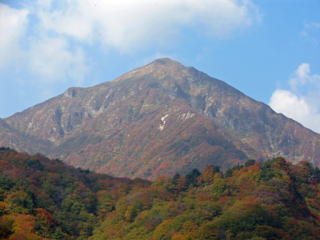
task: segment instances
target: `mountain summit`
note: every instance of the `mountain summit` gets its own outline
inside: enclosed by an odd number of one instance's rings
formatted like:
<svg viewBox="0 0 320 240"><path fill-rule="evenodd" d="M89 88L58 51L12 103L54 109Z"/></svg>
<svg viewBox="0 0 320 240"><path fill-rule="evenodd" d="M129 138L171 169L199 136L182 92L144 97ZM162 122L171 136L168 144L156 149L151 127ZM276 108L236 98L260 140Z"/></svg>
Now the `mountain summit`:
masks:
<svg viewBox="0 0 320 240"><path fill-rule="evenodd" d="M209 164L214 164L226 168L249 159L261 160L281 155L293 162L304 160L320 165L320 136L294 121L276 113L269 107L248 97L234 88L191 67L186 67L179 63L167 58L163 58L125 74L114 80L90 88L70 88L65 93L8 118L4 120L7 127L30 139L26 145L16 140L10 142L0 127L0 136L3 140L1 144L17 147L21 150L33 153L39 151L52 157L59 158L72 165L118 176L152 178L162 175L172 175L176 172L184 173L195 167L200 169Z"/></svg>

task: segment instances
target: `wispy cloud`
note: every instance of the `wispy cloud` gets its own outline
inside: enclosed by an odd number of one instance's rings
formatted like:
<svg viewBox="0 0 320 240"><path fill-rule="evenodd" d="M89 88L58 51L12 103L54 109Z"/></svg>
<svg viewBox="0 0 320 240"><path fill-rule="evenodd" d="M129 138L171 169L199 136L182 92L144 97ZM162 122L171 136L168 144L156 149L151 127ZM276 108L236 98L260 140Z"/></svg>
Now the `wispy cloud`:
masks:
<svg viewBox="0 0 320 240"><path fill-rule="evenodd" d="M40 76L40 79L45 79L50 82L64 81L66 79L73 79L75 83L80 84L83 80L84 77L89 70L86 61L84 54L81 48L77 48L71 49L69 44L64 38L46 37L38 38L32 42L28 51L29 60L28 65L32 72Z"/></svg>
<svg viewBox="0 0 320 240"><path fill-rule="evenodd" d="M301 123L307 127L315 131L320 133L320 103L316 100L320 98L320 74L313 74L311 71L311 66L307 63L303 63L298 66L293 75L288 81L289 85L289 89L279 89L275 90L270 99L269 105L277 112L282 113L291 118Z"/></svg>
<svg viewBox="0 0 320 240"><path fill-rule="evenodd" d="M240 29L248 27L260 19L259 10L251 0L134 0L111 0L107 1L91 0L69 0L65 1L37 0L35 1L27 1L16 8L0 3L0 67L8 69L8 63L13 63L20 72L24 72L31 77L27 80L37 84L41 83L44 87L57 82L68 82L79 83L91 72L89 47L101 50L110 49L122 53L126 53L151 47L164 45L172 42L186 29L220 37L225 37Z"/></svg>
<svg viewBox="0 0 320 240"><path fill-rule="evenodd" d="M320 46L320 22L307 22L309 23L305 23L304 28L301 34L302 34L303 38L304 37L311 42L317 46Z"/></svg>
<svg viewBox="0 0 320 240"><path fill-rule="evenodd" d="M249 0L152 0L118 0L102 1L94 0L90 1L86 0L75 0L66 2L63 7L42 9L40 16L43 27L54 32L72 37L78 40L88 42L97 41L105 46L115 48L122 51L127 51L142 48L149 44L161 44L175 37L183 28L187 27L196 28L216 36L223 36L229 34L237 29L249 26L259 18L259 12L256 6Z"/></svg>
<svg viewBox="0 0 320 240"><path fill-rule="evenodd" d="M29 6L25 8L16 9L0 3L0 34L0 69L8 68L15 64L15 68L34 76L30 82L38 84L40 80L43 85L56 83L58 81L67 81L71 80L75 83L81 82L88 71L88 68L83 50L79 47L72 47L67 38L50 33L45 29L35 20L42 11L50 6L50 1L38 1L42 4Z"/></svg>
<svg viewBox="0 0 320 240"><path fill-rule="evenodd" d="M0 68L4 65L9 63L12 59L16 57L19 52L21 38L24 34L26 30L27 26L27 22L28 10L24 9L22 10L18 10L11 8L6 5L0 4Z"/></svg>

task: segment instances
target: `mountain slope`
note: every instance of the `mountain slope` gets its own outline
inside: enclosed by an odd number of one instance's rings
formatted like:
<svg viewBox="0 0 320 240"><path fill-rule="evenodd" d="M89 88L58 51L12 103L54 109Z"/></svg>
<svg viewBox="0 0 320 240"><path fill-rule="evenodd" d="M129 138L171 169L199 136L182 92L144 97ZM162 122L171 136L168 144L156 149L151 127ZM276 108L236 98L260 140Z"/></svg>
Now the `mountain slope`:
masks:
<svg viewBox="0 0 320 240"><path fill-rule="evenodd" d="M51 143L49 141L38 139L38 138L34 136L30 136L24 133L19 131L7 124L4 120L0 119L0 146L9 146L18 150L19 151L27 151L35 153L38 152L47 152L50 147Z"/></svg>
<svg viewBox="0 0 320 240"><path fill-rule="evenodd" d="M68 163L78 167L90 168L96 171L120 176L153 178L160 175L172 175L177 171L184 173L195 167L202 168L208 164L216 164L225 168L240 163L249 158L260 159L281 155L295 162L303 159L318 165L320 160L320 136L297 123L273 111L266 105L255 101L223 82L213 78L193 68L187 67L169 59L159 59L145 66L132 71L112 81L88 88L69 88L65 93L5 120L7 124L25 134L50 143L43 152L52 157L59 157ZM30 147L24 147L24 151L31 151Z"/></svg>

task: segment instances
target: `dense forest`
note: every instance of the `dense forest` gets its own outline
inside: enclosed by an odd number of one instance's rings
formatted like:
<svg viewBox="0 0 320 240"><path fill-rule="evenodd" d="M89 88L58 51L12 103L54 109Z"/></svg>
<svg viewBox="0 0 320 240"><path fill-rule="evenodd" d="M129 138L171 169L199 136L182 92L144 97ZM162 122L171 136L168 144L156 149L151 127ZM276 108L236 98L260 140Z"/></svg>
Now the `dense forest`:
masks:
<svg viewBox="0 0 320 240"><path fill-rule="evenodd" d="M2 148L0 151L0 239L21 240L56 239L64 239L68 240L77 239L88 239L96 225L106 217L107 213L114 210L117 201L124 197L132 191L134 192L143 187L147 187L150 183L143 180L131 180L122 178L115 178L105 175L101 175L67 166L58 160L51 160L40 155L31 156L23 153L18 153L13 150Z"/></svg>
<svg viewBox="0 0 320 240"><path fill-rule="evenodd" d="M40 155L32 156L3 148L0 151L0 239L17 240L62 239L119 240L123 239L132 240L247 240L270 240L277 239L308 240L319 239L320 233L320 170L305 161L294 165L279 157L260 163L250 160L242 166L236 166L223 173L217 166L208 166L201 172L195 169L183 177L177 173L173 178L159 177L154 183L139 179L133 180L112 177L66 166L60 160L50 160Z"/></svg>

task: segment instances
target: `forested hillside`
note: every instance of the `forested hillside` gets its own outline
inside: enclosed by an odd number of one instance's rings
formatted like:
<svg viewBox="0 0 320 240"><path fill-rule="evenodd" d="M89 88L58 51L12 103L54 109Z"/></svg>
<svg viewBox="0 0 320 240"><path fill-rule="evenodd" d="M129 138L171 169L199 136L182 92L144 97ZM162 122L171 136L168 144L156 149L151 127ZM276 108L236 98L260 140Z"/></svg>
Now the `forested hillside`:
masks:
<svg viewBox="0 0 320 240"><path fill-rule="evenodd" d="M131 240L137 239L164 240L267 240L289 239L294 240L320 239L320 178L319 169L312 168L308 163L304 162L294 166L280 157L261 164L248 161L244 167L237 167L222 174L217 167L207 167L202 174L195 170L185 177L177 175L172 179L166 179L153 183L148 189L132 193L118 201L115 211L108 213L107 217L95 232L91 240L118 240L122 239Z"/></svg>
<svg viewBox="0 0 320 240"><path fill-rule="evenodd" d="M118 199L126 195L131 191L149 185L149 182L142 180L133 180L110 177L106 175L101 175L70 167L57 160L50 160L40 155L31 156L8 149L2 148L0 151L0 239L21 240L56 239L64 239L68 240L77 239L88 239L97 223L106 216L107 213L113 210Z"/></svg>
<svg viewBox="0 0 320 240"><path fill-rule="evenodd" d="M142 180L121 179L97 174L67 166L58 160L50 160L40 155L33 156L2 148L0 154L0 239L15 240L61 239L120 240L183 240L273 240L277 239L300 240L317 240L320 235L320 171L306 162L293 165L282 158L278 158L260 163L250 160L243 166L237 166L225 172L221 172L217 166L207 166L202 173L195 169L185 176L176 175L172 178L160 177L152 183Z"/></svg>

